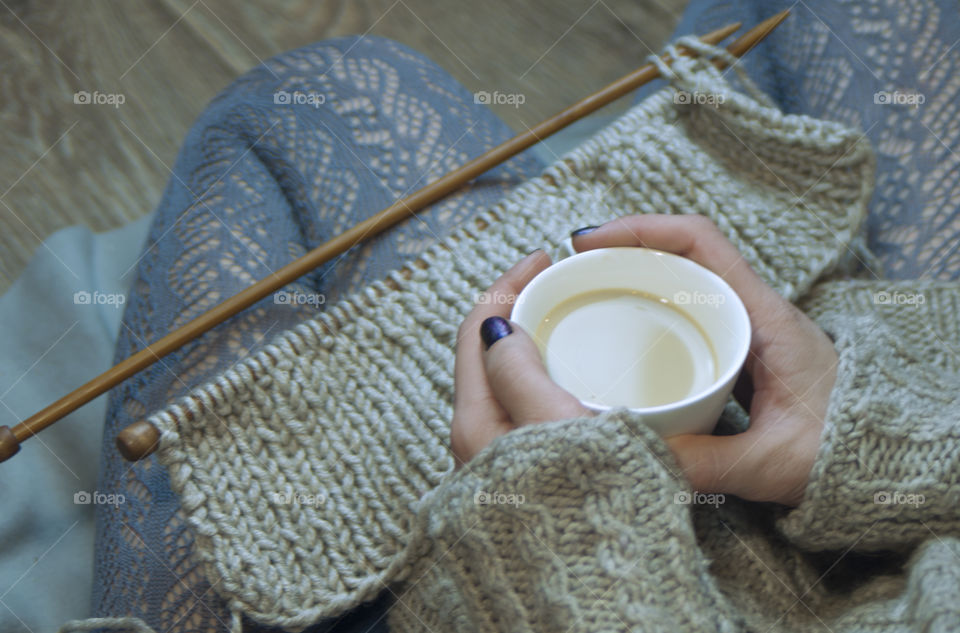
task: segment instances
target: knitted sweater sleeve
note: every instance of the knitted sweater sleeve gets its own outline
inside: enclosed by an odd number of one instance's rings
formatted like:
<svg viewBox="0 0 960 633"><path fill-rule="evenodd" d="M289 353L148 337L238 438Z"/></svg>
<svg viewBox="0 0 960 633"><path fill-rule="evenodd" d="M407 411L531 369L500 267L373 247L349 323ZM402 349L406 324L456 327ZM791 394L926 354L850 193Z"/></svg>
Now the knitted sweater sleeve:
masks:
<svg viewBox="0 0 960 633"><path fill-rule="evenodd" d="M462 469L422 499L402 583L392 589L398 603L391 610L390 630L463 631L735 630L735 617L708 573L708 563L696 543L687 497L689 491L664 443L630 413L622 409L594 417L547 423L518 429L494 441Z"/></svg>
<svg viewBox="0 0 960 633"><path fill-rule="evenodd" d="M780 521L780 528L792 542L809 549L901 549L934 538L960 535L960 342L957 318L960 294L956 285L915 283L896 286L887 282L834 282L817 289L805 308L835 341L839 357L837 379L828 408L821 444L803 502Z"/></svg>

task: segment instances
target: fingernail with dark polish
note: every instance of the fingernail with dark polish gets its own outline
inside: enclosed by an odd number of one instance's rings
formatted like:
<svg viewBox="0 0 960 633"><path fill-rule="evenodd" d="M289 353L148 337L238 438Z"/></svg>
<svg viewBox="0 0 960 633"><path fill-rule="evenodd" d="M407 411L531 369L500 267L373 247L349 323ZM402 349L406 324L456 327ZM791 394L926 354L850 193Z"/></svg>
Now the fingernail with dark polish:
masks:
<svg viewBox="0 0 960 633"><path fill-rule="evenodd" d="M575 230L570 233L571 237L573 238L587 234L592 232L598 229L598 226L587 226Z"/></svg>
<svg viewBox="0 0 960 633"><path fill-rule="evenodd" d="M512 328L509 322L501 317L497 316L487 318L483 321L480 327L480 336L487 350L497 341L509 335L513 332Z"/></svg>

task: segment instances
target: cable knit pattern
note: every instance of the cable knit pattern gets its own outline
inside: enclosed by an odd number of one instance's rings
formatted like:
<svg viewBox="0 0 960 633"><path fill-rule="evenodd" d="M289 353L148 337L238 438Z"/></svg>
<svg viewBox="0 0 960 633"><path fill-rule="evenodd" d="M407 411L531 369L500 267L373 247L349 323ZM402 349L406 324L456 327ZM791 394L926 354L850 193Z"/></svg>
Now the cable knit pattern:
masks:
<svg viewBox="0 0 960 633"><path fill-rule="evenodd" d="M782 538L774 526L783 510L719 495L692 495L664 443L629 412L620 410L593 417L526 427L496 439L463 470L423 498L410 547L411 571L392 588L397 600L388 617L394 631L683 631L954 631L960 618L960 542L932 523L923 544L901 554L873 555L853 537L839 550L815 555ZM859 513L867 506L858 500L853 506L815 508L832 516L800 527L812 531L869 534ZM899 523L871 526L891 540L904 536ZM912 518L918 526L947 509L942 506ZM878 454L898 458L897 450L880 446ZM849 480L869 476L850 471ZM787 520L804 514L802 505Z"/></svg>
<svg viewBox="0 0 960 633"><path fill-rule="evenodd" d="M414 526L415 538L409 550L411 589L402 593L390 616L390 630L459 631L592 631L629 630L656 622L672 630L737 630L739 620L709 575L709 562L699 549L687 506L673 502L689 491L664 443L634 415L620 409L598 417L524 427L496 441L442 487L426 495ZM675 607L678 593L688 600L680 610Z"/></svg>
<svg viewBox="0 0 960 633"><path fill-rule="evenodd" d="M960 305L956 284L930 281L896 284L854 282L822 284L805 303L808 311L835 340L839 354L838 380L829 406L820 451L804 502L783 521L782 528L796 542L808 548L910 549L931 537L960 536L960 431L955 413L960 409L960 374L957 355L960 345L957 316Z"/></svg>
<svg viewBox="0 0 960 633"><path fill-rule="evenodd" d="M676 104L671 89L659 92L418 260L283 334L275 342L149 419L162 430L159 459L170 471L206 573L231 608L262 623L296 629L345 611L389 586L396 599L389 621L393 630L821 630L938 630L959 597L948 487L956 473L945 410L952 372L920 368L910 349L928 323L882 309L877 293L915 292L883 281L814 284L868 257L859 238L874 167L868 144L852 129L780 111L730 88L719 72L701 60L682 60L672 81L726 97L721 106ZM626 213L700 213L714 220L767 282L789 299L799 299L837 338L843 362L807 500L794 512L727 498L708 504L692 498L661 440L625 412L544 425L505 435L455 475L447 446L456 329L477 294L526 252L558 242L572 227L601 222ZM932 501L920 508L872 508L878 473L884 485L907 481L925 487ZM952 289L943 285L924 312L946 338ZM865 331L858 319L872 316L908 325L908 334ZM862 553L892 545L902 550L889 558ZM906 522L923 515L930 537ZM845 547L840 557L809 551ZM854 340L829 324L848 324Z"/></svg>

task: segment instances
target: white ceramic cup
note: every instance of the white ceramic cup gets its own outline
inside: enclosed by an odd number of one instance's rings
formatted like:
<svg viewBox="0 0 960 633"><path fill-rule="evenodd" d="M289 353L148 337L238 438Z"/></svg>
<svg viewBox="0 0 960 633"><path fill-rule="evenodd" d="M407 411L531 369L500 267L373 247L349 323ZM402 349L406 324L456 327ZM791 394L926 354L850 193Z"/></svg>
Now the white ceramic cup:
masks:
<svg viewBox="0 0 960 633"><path fill-rule="evenodd" d="M562 302L581 294L599 290L621 290L636 291L664 300L685 313L697 326L712 347L715 373L713 382L677 401L644 408L633 408L649 426L664 436L688 433L709 434L715 426L742 368L750 346L751 326L746 309L734 290L718 275L689 259L665 252L639 247L618 247L591 250L562 259L537 275L518 296L510 318L533 337L546 316ZM602 412L619 405L590 402L578 396L585 407ZM576 370L590 372L589 365Z"/></svg>

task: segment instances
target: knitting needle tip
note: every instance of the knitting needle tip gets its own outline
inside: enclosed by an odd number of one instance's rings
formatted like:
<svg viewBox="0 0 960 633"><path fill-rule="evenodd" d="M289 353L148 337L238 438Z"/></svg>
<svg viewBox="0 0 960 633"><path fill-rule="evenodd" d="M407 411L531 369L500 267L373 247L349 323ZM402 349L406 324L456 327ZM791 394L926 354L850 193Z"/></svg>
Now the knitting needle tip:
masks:
<svg viewBox="0 0 960 633"><path fill-rule="evenodd" d="M742 22L734 22L711 33L701 39L717 44L738 30L742 27Z"/></svg>
<svg viewBox="0 0 960 633"><path fill-rule="evenodd" d="M769 18L758 24L745 33L740 36L726 48L730 53L737 57L741 57L751 50L789 16L791 9L787 9Z"/></svg>
<svg viewBox="0 0 960 633"><path fill-rule="evenodd" d="M767 29L771 30L775 28L787 18L791 12L789 8L773 16L764 22L761 23L761 25L766 25Z"/></svg>

